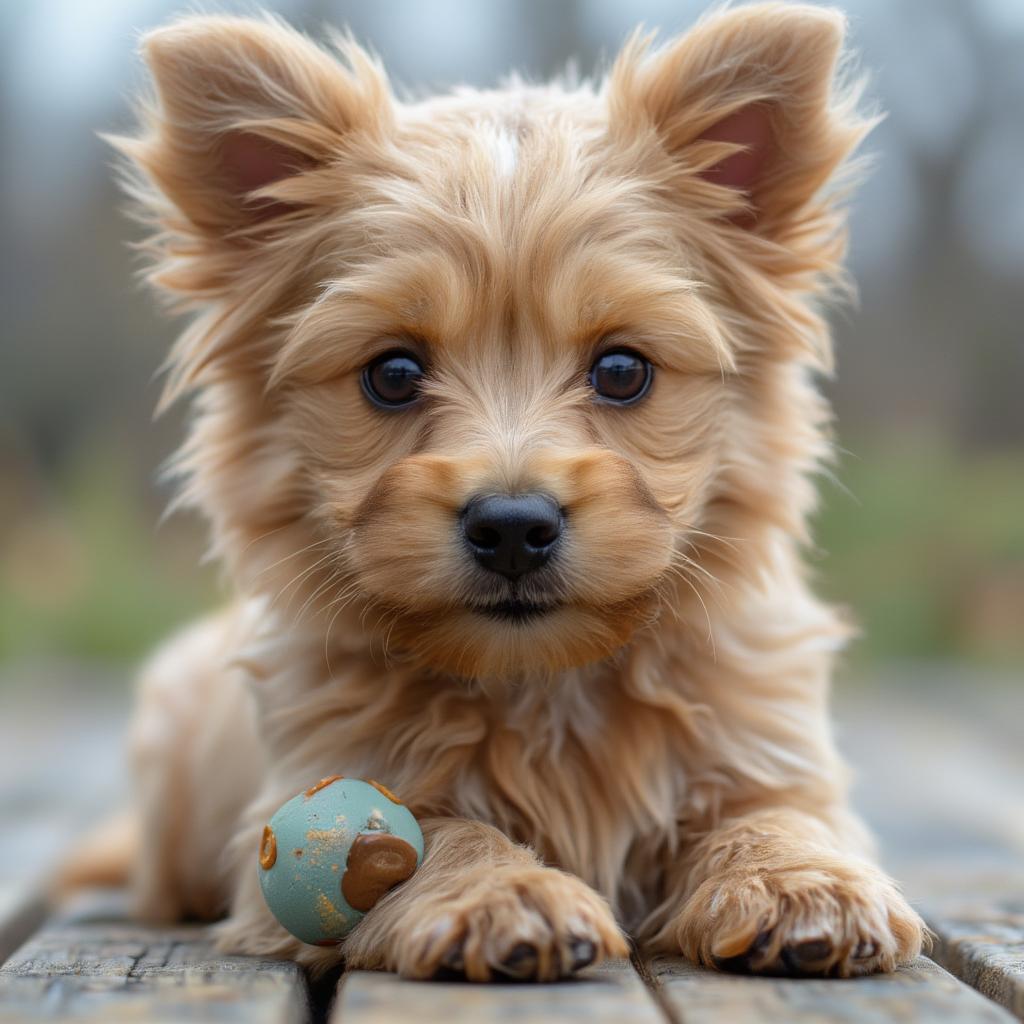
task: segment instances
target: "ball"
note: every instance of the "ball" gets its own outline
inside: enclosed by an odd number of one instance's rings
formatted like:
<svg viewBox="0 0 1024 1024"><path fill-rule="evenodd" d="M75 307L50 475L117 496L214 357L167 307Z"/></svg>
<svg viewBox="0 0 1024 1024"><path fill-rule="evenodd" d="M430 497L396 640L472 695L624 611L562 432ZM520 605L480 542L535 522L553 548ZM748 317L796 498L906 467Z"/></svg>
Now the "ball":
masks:
<svg viewBox="0 0 1024 1024"><path fill-rule="evenodd" d="M293 935L304 942L317 945L333 945L340 941L385 893L411 876L423 859L423 836L416 819L394 794L380 783L336 776L325 778L281 806L264 829L259 850L259 879L265 901L277 920Z"/></svg>

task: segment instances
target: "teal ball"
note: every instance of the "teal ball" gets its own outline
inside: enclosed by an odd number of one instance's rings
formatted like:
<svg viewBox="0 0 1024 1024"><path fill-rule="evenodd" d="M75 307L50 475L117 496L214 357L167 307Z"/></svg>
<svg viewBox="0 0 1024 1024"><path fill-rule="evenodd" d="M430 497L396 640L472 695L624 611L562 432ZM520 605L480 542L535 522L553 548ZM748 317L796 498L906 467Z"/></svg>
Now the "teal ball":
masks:
<svg viewBox="0 0 1024 1024"><path fill-rule="evenodd" d="M330 946L341 940L387 891L409 878L422 861L424 849L422 832L414 816L389 789L376 782L330 776L285 803L272 817L261 838L258 869L261 888L270 911L289 932L305 943Z"/></svg>

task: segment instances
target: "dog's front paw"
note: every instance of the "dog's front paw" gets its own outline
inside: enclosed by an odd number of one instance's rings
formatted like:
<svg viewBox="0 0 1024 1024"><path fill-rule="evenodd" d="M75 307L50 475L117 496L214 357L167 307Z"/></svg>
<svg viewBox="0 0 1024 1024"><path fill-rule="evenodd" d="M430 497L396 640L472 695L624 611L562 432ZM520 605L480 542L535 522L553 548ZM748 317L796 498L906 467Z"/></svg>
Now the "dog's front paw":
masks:
<svg viewBox="0 0 1024 1024"><path fill-rule="evenodd" d="M719 969L789 976L853 976L888 970L919 955L926 932L920 917L912 910L890 879L872 865L853 859L813 855L798 865L745 870L738 866L703 883L684 906L674 925L678 945L690 959Z"/></svg>
<svg viewBox="0 0 1024 1024"><path fill-rule="evenodd" d="M373 920L376 910L359 926L344 950L349 966L375 966L375 960L409 978L427 978L456 974L478 982L501 978L556 980L602 959L628 955L628 948L605 901L578 878L547 867L515 865L477 870L464 879L457 890L418 894L405 905L394 903L395 915L384 930L382 919ZM383 956L373 950L384 944Z"/></svg>

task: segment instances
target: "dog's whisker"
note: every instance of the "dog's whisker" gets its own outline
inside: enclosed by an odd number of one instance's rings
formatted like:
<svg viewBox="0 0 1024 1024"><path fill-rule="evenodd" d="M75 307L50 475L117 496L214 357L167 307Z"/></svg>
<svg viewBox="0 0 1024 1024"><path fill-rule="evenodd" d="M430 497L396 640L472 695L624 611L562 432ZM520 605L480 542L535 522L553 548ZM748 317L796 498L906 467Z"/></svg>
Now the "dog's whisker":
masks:
<svg viewBox="0 0 1024 1024"><path fill-rule="evenodd" d="M318 569L335 556L335 551L329 551L328 553L309 566L297 573L285 586L280 589L274 597L271 603L272 608L294 587L298 586L306 579L315 573ZM286 609L290 606L291 598L286 603Z"/></svg>
<svg viewBox="0 0 1024 1024"><path fill-rule="evenodd" d="M242 554L247 554L253 546L289 527L295 524L296 520L293 519L251 539L250 541L246 543L242 550Z"/></svg>
<svg viewBox="0 0 1024 1024"><path fill-rule="evenodd" d="M339 580L343 578L343 570L337 566L330 570L323 581L309 594L296 614L296 619L301 620L309 607L323 594L337 584Z"/></svg>
<svg viewBox="0 0 1024 1024"><path fill-rule="evenodd" d="M276 568L282 564L329 542L329 538L322 538L286 555L267 566L261 568L257 575L262 575Z"/></svg>
<svg viewBox="0 0 1024 1024"><path fill-rule="evenodd" d="M333 668L331 664L329 649L331 631L337 618L341 613L344 606L337 609L331 618L325 631L324 646L324 653L328 676L328 678L334 678Z"/></svg>
<svg viewBox="0 0 1024 1024"><path fill-rule="evenodd" d="M746 542L747 538L727 536L706 531L699 529L694 526L684 522L680 527L687 533L699 536L720 544L734 551L738 551L740 545Z"/></svg>
<svg viewBox="0 0 1024 1024"><path fill-rule="evenodd" d="M340 589L339 593L326 603L323 609L323 614L334 612L339 616L360 594L360 587L356 581L352 581Z"/></svg>
<svg viewBox="0 0 1024 1024"><path fill-rule="evenodd" d="M710 612L699 587L685 570L686 566L672 565L667 570L668 574L686 584L690 589L701 606L707 624L707 637L711 646L713 660L717 661L717 652L715 642L713 625Z"/></svg>
<svg viewBox="0 0 1024 1024"><path fill-rule="evenodd" d="M672 568L679 570L683 569L698 573L714 588L720 590L727 584L705 567L684 552L679 551L674 553L674 562Z"/></svg>
<svg viewBox="0 0 1024 1024"><path fill-rule="evenodd" d="M360 615L361 624L368 607L372 604L372 598L361 592L357 582L353 580L350 584L343 588L339 595L325 609L325 614L330 611L332 606L336 606L328 622L324 638L324 653L329 675L333 676L333 671L330 660L329 651L330 638L333 627L338 618L356 598L362 594L364 601L364 608Z"/></svg>
<svg viewBox="0 0 1024 1024"><path fill-rule="evenodd" d="M695 583L699 577L701 586L706 586L717 595L728 585L706 569L681 552L676 552L671 563L666 569L664 575L669 579L686 577Z"/></svg>

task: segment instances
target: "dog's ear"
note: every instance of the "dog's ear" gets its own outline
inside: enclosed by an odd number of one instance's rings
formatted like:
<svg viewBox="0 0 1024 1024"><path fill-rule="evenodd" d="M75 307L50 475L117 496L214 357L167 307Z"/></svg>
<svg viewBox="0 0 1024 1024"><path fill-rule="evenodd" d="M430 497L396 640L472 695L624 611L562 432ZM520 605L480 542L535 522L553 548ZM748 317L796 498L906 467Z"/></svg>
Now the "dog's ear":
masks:
<svg viewBox="0 0 1024 1024"><path fill-rule="evenodd" d="M307 199L298 173L318 168L335 156L346 135L356 129L380 134L391 120L391 99L386 79L378 65L352 42L343 42L345 65L284 24L273 19L194 16L152 32L143 39L142 52L152 74L156 94L141 112L145 129L141 138L111 140L132 159L157 192L136 188L143 202L168 221L205 236L236 237L272 218L301 207ZM168 211L162 196L173 205Z"/></svg>
<svg viewBox="0 0 1024 1024"><path fill-rule="evenodd" d="M838 11L802 5L771 3L729 9L706 17L691 31L653 52L651 36L634 36L621 53L610 75L607 94L612 135L628 143L653 130L673 162L673 182L710 216L746 227L770 237L786 229L832 176L871 125L856 114L857 89L836 89L835 79L844 37L845 20Z"/></svg>

